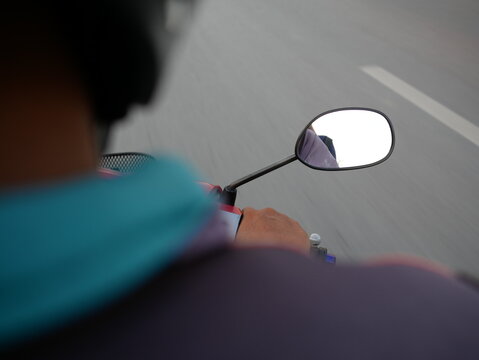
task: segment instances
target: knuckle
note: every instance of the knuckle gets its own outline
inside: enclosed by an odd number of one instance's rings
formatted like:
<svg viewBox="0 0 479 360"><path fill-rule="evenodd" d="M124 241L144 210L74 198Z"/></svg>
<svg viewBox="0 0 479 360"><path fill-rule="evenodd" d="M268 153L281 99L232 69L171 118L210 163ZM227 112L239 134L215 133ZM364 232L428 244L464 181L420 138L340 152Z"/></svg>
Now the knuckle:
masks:
<svg viewBox="0 0 479 360"><path fill-rule="evenodd" d="M279 214L275 209L271 208L266 208L262 210L264 211L263 212L266 214L271 215L275 215Z"/></svg>

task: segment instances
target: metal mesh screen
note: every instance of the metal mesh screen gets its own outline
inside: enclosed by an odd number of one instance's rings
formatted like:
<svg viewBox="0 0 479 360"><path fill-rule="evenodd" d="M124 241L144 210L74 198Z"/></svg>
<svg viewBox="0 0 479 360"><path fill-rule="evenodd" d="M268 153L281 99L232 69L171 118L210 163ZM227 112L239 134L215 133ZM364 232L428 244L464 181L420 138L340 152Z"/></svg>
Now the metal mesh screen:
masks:
<svg viewBox="0 0 479 360"><path fill-rule="evenodd" d="M154 157L141 153L129 152L127 153L121 153L105 154L101 157L99 165L100 167L118 171L122 173L132 173L136 171L144 165L150 161L154 160Z"/></svg>

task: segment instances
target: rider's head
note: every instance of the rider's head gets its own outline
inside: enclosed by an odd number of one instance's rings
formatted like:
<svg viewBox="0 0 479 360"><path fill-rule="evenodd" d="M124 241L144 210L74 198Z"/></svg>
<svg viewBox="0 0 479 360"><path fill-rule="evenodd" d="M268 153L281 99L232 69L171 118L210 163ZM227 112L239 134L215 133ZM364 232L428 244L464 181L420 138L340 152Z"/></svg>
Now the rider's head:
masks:
<svg viewBox="0 0 479 360"><path fill-rule="evenodd" d="M193 0L28 0L23 2L14 1L3 7L0 17L0 133L3 137L0 142L0 186L53 179L63 174L67 176L83 172L96 165L95 145L99 127L105 133L114 122L124 117L132 105L149 103L161 73L169 48L188 14ZM59 168L49 175L34 175L54 167ZM77 172L66 169L76 165Z"/></svg>

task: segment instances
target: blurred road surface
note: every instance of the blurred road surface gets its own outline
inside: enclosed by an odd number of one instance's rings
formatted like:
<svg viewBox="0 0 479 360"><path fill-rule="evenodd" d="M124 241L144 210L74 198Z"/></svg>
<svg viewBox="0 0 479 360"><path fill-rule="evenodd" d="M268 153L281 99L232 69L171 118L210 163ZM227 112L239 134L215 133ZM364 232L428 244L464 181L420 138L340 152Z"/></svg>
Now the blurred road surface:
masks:
<svg viewBox="0 0 479 360"><path fill-rule="evenodd" d="M295 163L239 188L238 206L273 207L300 221L308 232L319 232L330 250L338 256L339 261L354 261L389 252L410 253L437 260L454 268L479 273L479 147L361 69L365 66L379 66L464 119L479 127L479 3L475 0L304 0L294 1L272 0L204 0L189 37L178 50L167 89L147 111L133 112L134 123L118 126L109 151L146 151L175 152L185 157L201 170L204 180L223 185L270 163L292 154L296 137L309 120L319 113L335 107L360 106L377 108L388 114L394 123L397 139L396 149L389 161L374 168L348 172L318 172Z"/></svg>

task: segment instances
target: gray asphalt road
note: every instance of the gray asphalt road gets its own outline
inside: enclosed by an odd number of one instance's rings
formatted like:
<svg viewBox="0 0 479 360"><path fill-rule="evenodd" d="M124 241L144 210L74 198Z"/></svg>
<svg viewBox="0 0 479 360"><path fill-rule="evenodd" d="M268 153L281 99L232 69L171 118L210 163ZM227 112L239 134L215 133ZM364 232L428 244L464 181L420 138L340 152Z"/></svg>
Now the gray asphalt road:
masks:
<svg viewBox="0 0 479 360"><path fill-rule="evenodd" d="M479 273L479 150L477 146L361 70L364 65L380 66L474 124L479 126L479 25L479 3L474 0L309 0L291 1L269 0L205 0L190 35L179 49L168 88L150 110L132 113L135 122L117 128L110 151L161 151L180 153L202 170L204 180L223 185L230 181L291 154L298 132L317 114L331 108L347 106L366 106L380 109L390 116L396 128L397 148L389 161L375 168L348 172L328 173L311 170L296 163L240 188L238 202L239 206L273 207L300 221L308 232L320 232L328 247L343 261L358 260L389 252L411 253L437 260L454 268Z"/></svg>

